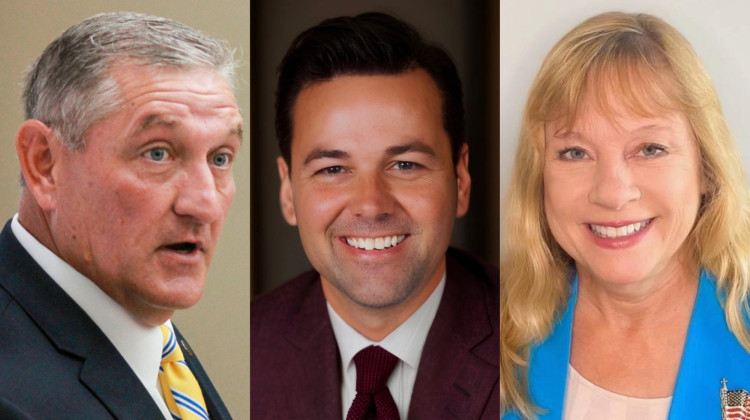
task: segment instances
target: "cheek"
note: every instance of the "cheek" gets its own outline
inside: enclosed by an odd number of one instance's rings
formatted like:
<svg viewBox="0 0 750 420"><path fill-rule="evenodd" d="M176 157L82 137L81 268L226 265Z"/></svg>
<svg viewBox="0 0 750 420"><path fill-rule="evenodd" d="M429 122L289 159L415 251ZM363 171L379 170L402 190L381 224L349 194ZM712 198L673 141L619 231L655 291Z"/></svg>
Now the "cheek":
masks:
<svg viewBox="0 0 750 420"><path fill-rule="evenodd" d="M394 195L399 205L407 211L412 219L418 222L421 220L424 227L434 226L443 229L448 221L451 225L455 222L456 206L456 188L446 188L446 185L454 185L456 181L449 181L447 180L439 183L431 183L413 187L405 188L394 188Z"/></svg>
<svg viewBox="0 0 750 420"><path fill-rule="evenodd" d="M587 213L585 206L588 202L587 195L587 187L584 181L572 177L568 174L552 173L544 172L544 189L543 198L545 216L550 230L554 239L566 252L571 253L571 247L573 239L579 232L583 218Z"/></svg>
<svg viewBox="0 0 750 420"><path fill-rule="evenodd" d="M307 185L294 190L293 203L299 229L301 234L305 231L325 231L330 224L335 220L345 206L348 199L348 190L345 188L334 188L316 187Z"/></svg>
<svg viewBox="0 0 750 420"><path fill-rule="evenodd" d="M571 211L571 204L576 201L572 199L573 192L571 183L567 182L566 178L557 174L549 174L545 173L544 178L544 192L543 196L545 213L550 227L554 227L560 223L562 218Z"/></svg>
<svg viewBox="0 0 750 420"><path fill-rule="evenodd" d="M231 205L233 203L236 192L236 186L232 178L225 187L224 185L220 190L219 196L221 201L222 207L222 212L223 216L219 222L223 223L224 219L228 213Z"/></svg>
<svg viewBox="0 0 750 420"><path fill-rule="evenodd" d="M675 229L680 236L686 236L689 231L693 226L697 217L700 204L700 180L693 181L689 174L683 174L679 175L671 174L676 176L665 176L658 186L650 186L651 194L657 197L663 197L663 206L667 209L671 209L674 220L673 224Z"/></svg>

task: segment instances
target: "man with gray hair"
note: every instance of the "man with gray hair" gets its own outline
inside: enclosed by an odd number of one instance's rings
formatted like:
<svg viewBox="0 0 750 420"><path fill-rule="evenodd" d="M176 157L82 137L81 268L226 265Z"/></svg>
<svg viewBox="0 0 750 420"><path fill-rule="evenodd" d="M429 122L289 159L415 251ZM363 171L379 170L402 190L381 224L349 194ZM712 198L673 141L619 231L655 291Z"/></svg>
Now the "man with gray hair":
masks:
<svg viewBox="0 0 750 420"><path fill-rule="evenodd" d="M234 60L226 45L175 21L152 16L124 12L96 15L68 29L47 47L28 73L24 91L26 119L17 132L16 147L22 173L19 212L0 233L0 414L3 418L150 419L156 418L211 419L231 418L196 357L170 321L173 311L193 306L202 294L207 271L225 217L235 192L231 166L242 140L242 123L231 85Z"/></svg>

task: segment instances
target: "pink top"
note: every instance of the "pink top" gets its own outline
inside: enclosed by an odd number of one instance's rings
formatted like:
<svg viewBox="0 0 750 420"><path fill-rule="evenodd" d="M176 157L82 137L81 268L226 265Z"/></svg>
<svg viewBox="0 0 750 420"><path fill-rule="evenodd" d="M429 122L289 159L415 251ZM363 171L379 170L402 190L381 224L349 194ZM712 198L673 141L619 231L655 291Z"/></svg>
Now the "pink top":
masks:
<svg viewBox="0 0 750 420"><path fill-rule="evenodd" d="M621 395L602 388L589 381L579 374L570 364L569 366L563 417L564 420L599 420L603 419L614 420L667 420L672 397L656 398L637 398Z"/></svg>

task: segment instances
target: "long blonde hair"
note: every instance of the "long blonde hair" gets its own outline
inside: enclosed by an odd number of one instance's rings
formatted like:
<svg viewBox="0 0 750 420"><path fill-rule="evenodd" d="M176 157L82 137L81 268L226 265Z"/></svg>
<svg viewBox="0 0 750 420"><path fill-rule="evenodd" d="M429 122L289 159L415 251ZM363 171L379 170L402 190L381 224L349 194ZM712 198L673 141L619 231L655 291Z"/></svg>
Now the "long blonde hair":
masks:
<svg viewBox="0 0 750 420"><path fill-rule="evenodd" d="M613 112L608 99L615 95L636 113L646 116L656 110L679 109L690 122L700 153L702 173L706 189L695 225L687 239L687 246L696 262L712 271L717 277L718 288L726 294L725 313L729 327L745 348L750 352L750 333L743 319L749 313L747 299L750 282L750 212L743 168L710 79L688 41L670 25L651 15L610 12L589 18L565 35L550 51L533 83L525 109L515 162L504 210L504 251L501 259L500 390L501 412L514 410L524 418L533 418L538 410L528 396L529 347L544 340L565 307L570 291L569 279L574 263L555 240L548 227L543 205L544 123L563 117L572 127L584 99L590 98L603 110Z"/></svg>

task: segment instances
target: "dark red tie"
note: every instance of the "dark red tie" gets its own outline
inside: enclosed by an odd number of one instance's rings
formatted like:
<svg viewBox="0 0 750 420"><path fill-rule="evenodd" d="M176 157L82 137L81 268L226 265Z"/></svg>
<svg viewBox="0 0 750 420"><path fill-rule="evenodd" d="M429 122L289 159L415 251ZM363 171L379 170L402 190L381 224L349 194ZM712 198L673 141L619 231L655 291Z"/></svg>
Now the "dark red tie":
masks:
<svg viewBox="0 0 750 420"><path fill-rule="evenodd" d="M356 377L356 396L347 414L346 420L399 420L398 409L389 390L386 385L387 381L399 359L395 356L379 346L368 346L357 353L354 357L357 372Z"/></svg>

